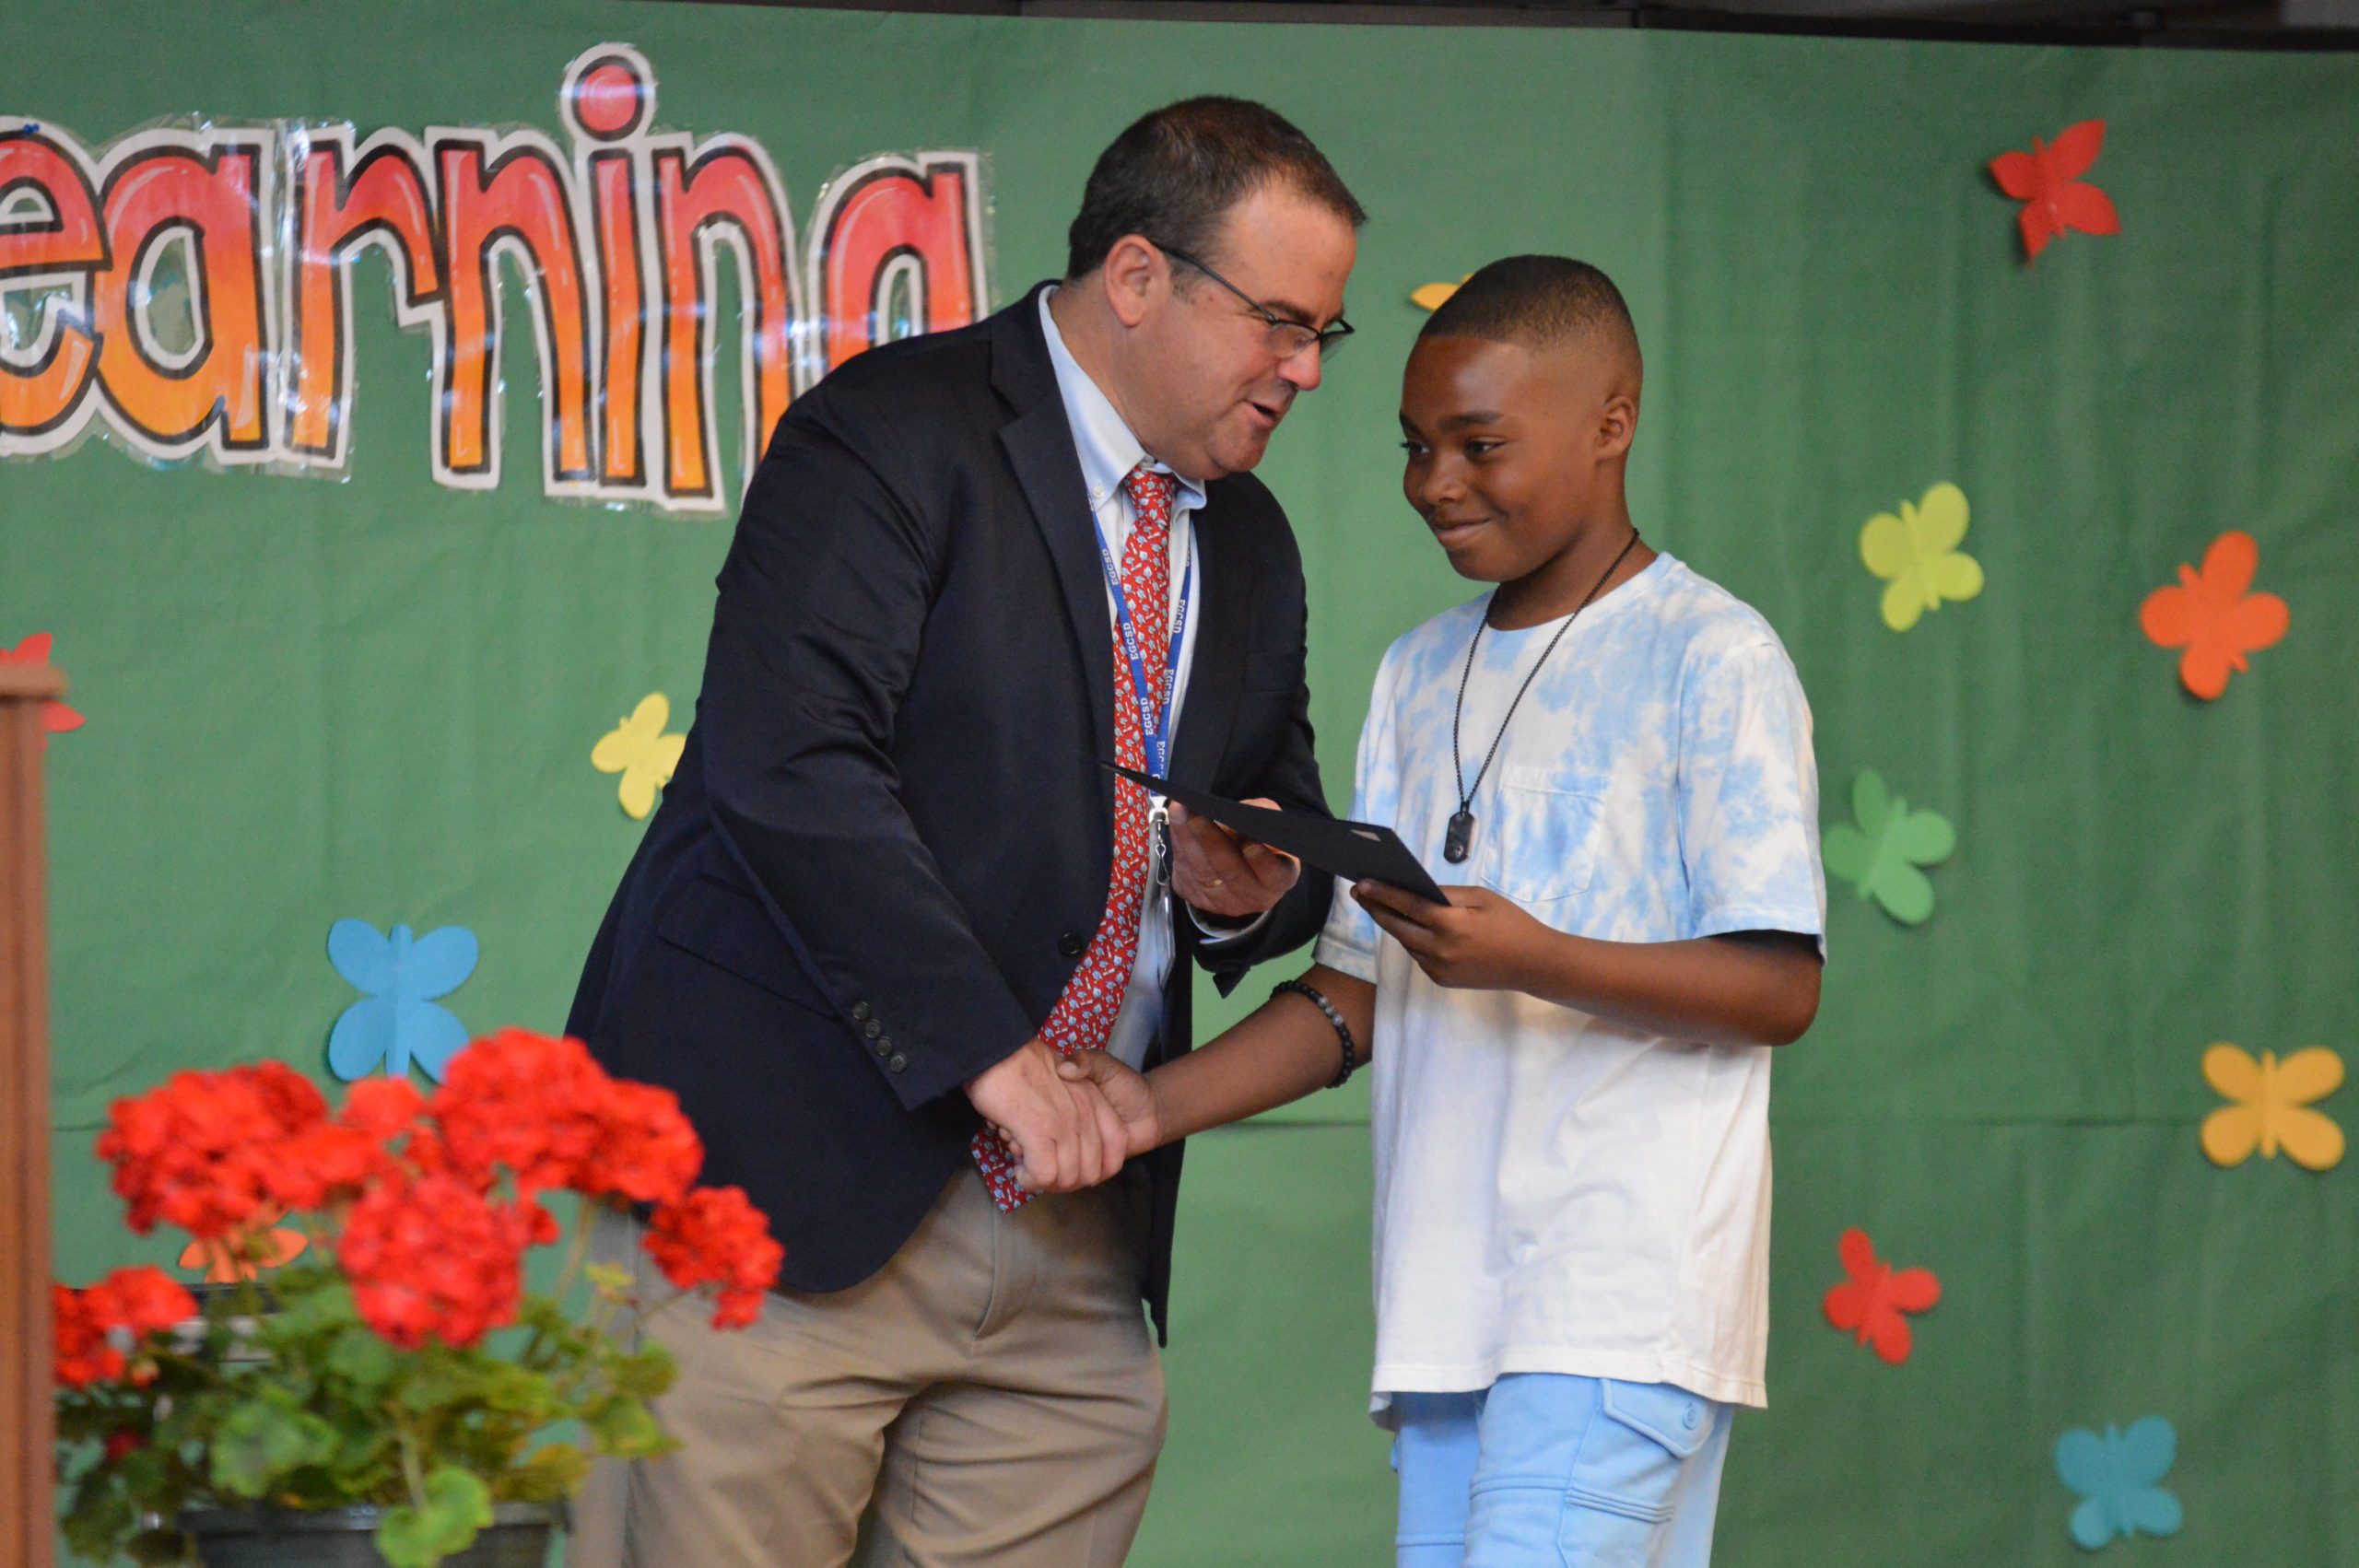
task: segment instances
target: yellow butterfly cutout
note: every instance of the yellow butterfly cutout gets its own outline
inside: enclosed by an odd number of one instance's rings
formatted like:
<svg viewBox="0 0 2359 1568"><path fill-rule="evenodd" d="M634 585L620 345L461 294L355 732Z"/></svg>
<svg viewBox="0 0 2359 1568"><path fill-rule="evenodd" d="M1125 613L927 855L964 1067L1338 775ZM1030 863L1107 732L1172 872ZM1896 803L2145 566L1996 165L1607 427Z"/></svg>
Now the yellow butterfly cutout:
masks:
<svg viewBox="0 0 2359 1568"><path fill-rule="evenodd" d="M1899 515L1881 513L1867 521L1860 537L1860 552L1867 568L1888 583L1881 601L1884 623L1896 632L1910 629L1926 611L1937 609L1943 601L1961 602L1978 596L1985 583L1980 565L1957 548L1968 530L1968 502L1955 484L1941 483L1929 489L1918 504L1901 503Z"/></svg>
<svg viewBox="0 0 2359 1568"><path fill-rule="evenodd" d="M1457 284L1436 283L1425 285L1414 290L1411 297L1413 303L1429 312L1437 310L1452 296L1465 280L1463 275Z"/></svg>
<svg viewBox="0 0 2359 1568"><path fill-rule="evenodd" d="M657 790L670 779L683 752L686 735L663 732L669 718L669 702L662 693L651 694L642 699L629 716L599 741L591 755L593 765L600 772L622 774L617 796L624 810L633 819L644 819L652 809Z"/></svg>
<svg viewBox="0 0 2359 1568"><path fill-rule="evenodd" d="M2342 1082L2345 1069L2337 1054L2324 1047L2306 1047L2279 1061L2266 1050L2258 1060L2233 1044L2214 1044L2205 1052L2201 1067L2208 1082L2232 1104L2212 1112L2201 1125L2201 1141L2207 1157L2223 1167L2243 1163L2257 1150L2265 1158L2275 1157L2281 1148L2293 1162L2315 1172L2331 1168L2343 1157L2345 1134L2330 1117L2307 1105L2332 1093Z"/></svg>

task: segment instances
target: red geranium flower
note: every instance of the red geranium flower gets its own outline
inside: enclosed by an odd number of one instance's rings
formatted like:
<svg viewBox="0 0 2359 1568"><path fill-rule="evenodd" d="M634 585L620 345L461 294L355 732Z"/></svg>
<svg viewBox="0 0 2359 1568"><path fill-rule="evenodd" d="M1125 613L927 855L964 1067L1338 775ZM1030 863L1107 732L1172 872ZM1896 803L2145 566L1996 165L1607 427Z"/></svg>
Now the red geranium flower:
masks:
<svg viewBox="0 0 2359 1568"><path fill-rule="evenodd" d="M186 1229L199 1240L214 1240L250 1227L264 1210L288 1202L280 1191L297 1177L285 1149L290 1140L324 1125L326 1104L311 1082L281 1062L267 1061L214 1072L182 1071L142 1096L116 1101L110 1108L110 1127L97 1141L97 1153L114 1165L113 1190L125 1200L132 1230L147 1235L159 1220Z"/></svg>
<svg viewBox="0 0 2359 1568"><path fill-rule="evenodd" d="M288 1210L315 1210L358 1192L390 1164L383 1141L371 1132L327 1122L292 1136L278 1146L264 1178L274 1197Z"/></svg>
<svg viewBox="0 0 2359 1568"><path fill-rule="evenodd" d="M522 1225L521 1233L527 1246L535 1246L554 1244L563 1237L562 1226L554 1215L535 1199L528 1196L521 1199L512 1206Z"/></svg>
<svg viewBox="0 0 2359 1568"><path fill-rule="evenodd" d="M136 1336L173 1326L198 1315L198 1306L191 1293L161 1270L149 1265L115 1270L90 1293L104 1293L111 1327L126 1328Z"/></svg>
<svg viewBox="0 0 2359 1568"><path fill-rule="evenodd" d="M438 1172L414 1180L389 1176L354 1203L334 1247L354 1292L358 1312L380 1335L402 1349L417 1349L431 1337L457 1349L471 1345L489 1330L514 1322L522 1290L522 1253L533 1226L530 1218L515 1206L496 1205L465 1180Z"/></svg>
<svg viewBox="0 0 2359 1568"><path fill-rule="evenodd" d="M589 1196L617 1194L638 1202L670 1203L687 1196L704 1161L701 1141L669 1090L626 1081L609 1082L599 1145L576 1188Z"/></svg>
<svg viewBox="0 0 2359 1568"><path fill-rule="evenodd" d="M611 1082L580 1042L511 1028L469 1046L452 1059L431 1106L455 1167L488 1186L501 1168L511 1174L520 1193L573 1187L600 1141L603 1108Z"/></svg>
<svg viewBox="0 0 2359 1568"><path fill-rule="evenodd" d="M368 1133L381 1141L389 1141L414 1128L425 1113L428 1103L407 1078L372 1077L349 1085L338 1120L342 1125Z"/></svg>
<svg viewBox="0 0 2359 1568"><path fill-rule="evenodd" d="M684 1291L709 1284L719 1286L715 1328L742 1328L757 1320L764 1293L774 1284L784 1257L781 1246L769 1235L767 1220L739 1188L699 1188L655 1210L642 1245L667 1278Z"/></svg>
<svg viewBox="0 0 2359 1568"><path fill-rule="evenodd" d="M123 1329L136 1339L197 1316L195 1299L181 1285L153 1267L144 1266L115 1270L105 1280L81 1291L53 1285L53 1355L56 1381L71 1387L123 1375L127 1357L109 1340L111 1330Z"/></svg>
<svg viewBox="0 0 2359 1568"><path fill-rule="evenodd" d="M108 1341L106 1329L81 1293L63 1285L53 1285L53 1370L57 1383L73 1388L120 1376L125 1369L125 1357Z"/></svg>
<svg viewBox="0 0 2359 1568"><path fill-rule="evenodd" d="M641 1202L666 1202L686 1194L702 1163L702 1146L670 1091L611 1079L579 1041L511 1029L475 1043L454 1058L430 1107L444 1139L451 1165L487 1191L505 1170L522 1195L564 1188L593 1197L618 1195Z"/></svg>

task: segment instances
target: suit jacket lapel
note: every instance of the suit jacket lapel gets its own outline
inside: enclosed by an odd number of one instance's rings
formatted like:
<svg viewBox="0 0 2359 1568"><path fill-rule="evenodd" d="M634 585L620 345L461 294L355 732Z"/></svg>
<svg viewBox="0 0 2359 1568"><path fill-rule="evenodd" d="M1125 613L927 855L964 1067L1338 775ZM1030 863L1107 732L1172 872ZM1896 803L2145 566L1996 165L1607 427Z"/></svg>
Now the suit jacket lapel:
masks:
<svg viewBox="0 0 2359 1568"><path fill-rule="evenodd" d="M1070 629L1086 682L1101 758L1114 759L1114 667L1100 551L1071 427L1039 323L1038 290L995 318L993 381L1017 414L999 435L1056 568ZM1191 613L1199 622L1171 761L1171 778L1192 787L1209 788L1225 749L1241 682L1250 616L1250 549L1233 508L1224 508L1216 487L1192 517L1200 575ZM1113 813L1114 776L1099 769L1099 799L1109 830Z"/></svg>
<svg viewBox="0 0 2359 1568"><path fill-rule="evenodd" d="M1101 758L1114 759L1112 654L1099 546L1071 427L1038 320L1037 290L998 316L994 325L993 383L1020 413L999 432L1001 440L1051 556L1062 588L1066 617L1086 681ZM1114 776L1099 768L1098 793L1109 831L1113 816Z"/></svg>

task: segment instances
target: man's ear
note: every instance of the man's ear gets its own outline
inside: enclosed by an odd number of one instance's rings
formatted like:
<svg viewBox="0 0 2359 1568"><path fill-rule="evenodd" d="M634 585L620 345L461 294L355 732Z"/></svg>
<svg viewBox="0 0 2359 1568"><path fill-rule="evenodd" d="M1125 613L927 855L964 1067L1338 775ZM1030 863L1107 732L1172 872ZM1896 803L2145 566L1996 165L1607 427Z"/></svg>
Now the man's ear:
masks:
<svg viewBox="0 0 2359 1568"><path fill-rule="evenodd" d="M1125 329L1140 326L1157 295L1168 287L1168 263L1160 252L1140 235L1128 235L1118 240L1109 252L1099 270L1100 283L1110 309Z"/></svg>
<svg viewBox="0 0 2359 1568"><path fill-rule="evenodd" d="M1617 392L1609 396L1600 415L1596 428L1598 440L1597 454L1602 461L1609 461L1625 455L1634 441L1638 415L1637 401L1625 393Z"/></svg>

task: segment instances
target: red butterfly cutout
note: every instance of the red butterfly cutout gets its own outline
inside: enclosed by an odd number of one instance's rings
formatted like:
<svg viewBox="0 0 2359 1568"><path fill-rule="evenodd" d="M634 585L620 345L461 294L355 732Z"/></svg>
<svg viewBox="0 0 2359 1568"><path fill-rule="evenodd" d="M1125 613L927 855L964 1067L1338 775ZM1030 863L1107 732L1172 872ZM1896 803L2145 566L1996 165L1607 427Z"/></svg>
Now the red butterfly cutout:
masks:
<svg viewBox="0 0 2359 1568"><path fill-rule="evenodd" d="M2248 654L2275 645L2290 628L2290 611L2284 601L2272 593L2248 593L2258 565L2258 543L2240 530L2223 532L2207 549L2201 572L2183 564L2178 568L2180 585L2159 588L2145 600L2139 614L2142 629L2158 647L2186 649L2178 666L2181 682L2191 694L2210 701L2223 696L2231 672L2248 672Z"/></svg>
<svg viewBox="0 0 2359 1568"><path fill-rule="evenodd" d="M2027 256L2035 259L2048 241L2071 228L2095 235L2110 235L2119 232L2119 219L2112 203L2103 191L2080 180L2097 158L2106 130L2103 120L2089 120L2069 126L2049 145L2035 137L2032 152L2009 151L1992 159L1988 167L2004 193L2025 204L2018 216Z"/></svg>
<svg viewBox="0 0 2359 1568"><path fill-rule="evenodd" d="M1937 1277L1925 1268L1896 1270L1877 1258L1867 1233L1856 1227L1845 1230L1838 1241L1838 1254L1850 1281L1832 1287L1824 1299L1824 1312L1832 1326L1872 1346L1885 1362L1895 1364L1908 1359L1913 1333L1904 1314L1924 1312L1938 1303L1942 1290Z"/></svg>
<svg viewBox="0 0 2359 1568"><path fill-rule="evenodd" d="M48 663L53 638L51 633L29 634L13 649L0 649L0 662L32 665ZM65 703L53 700L43 704L43 729L50 733L77 730L85 722L84 716Z"/></svg>

